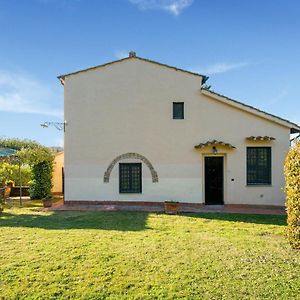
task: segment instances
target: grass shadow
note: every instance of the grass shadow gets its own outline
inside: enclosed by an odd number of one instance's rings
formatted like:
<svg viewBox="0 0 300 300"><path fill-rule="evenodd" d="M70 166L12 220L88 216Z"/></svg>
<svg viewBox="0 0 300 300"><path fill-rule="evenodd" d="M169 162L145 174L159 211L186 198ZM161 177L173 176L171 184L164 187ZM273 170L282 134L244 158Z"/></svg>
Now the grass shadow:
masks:
<svg viewBox="0 0 300 300"><path fill-rule="evenodd" d="M218 220L232 222L252 223L255 224L264 224L269 225L286 226L287 224L287 216L285 215L273 215L251 214L229 213L210 212L207 212L203 213L184 213L181 215L188 217L198 218L212 220Z"/></svg>
<svg viewBox="0 0 300 300"><path fill-rule="evenodd" d="M51 214L16 214L5 211L0 216L0 227L16 227L39 228L53 230L82 229L114 230L119 231L139 231L147 229L147 221L149 213L143 212L51 212Z"/></svg>

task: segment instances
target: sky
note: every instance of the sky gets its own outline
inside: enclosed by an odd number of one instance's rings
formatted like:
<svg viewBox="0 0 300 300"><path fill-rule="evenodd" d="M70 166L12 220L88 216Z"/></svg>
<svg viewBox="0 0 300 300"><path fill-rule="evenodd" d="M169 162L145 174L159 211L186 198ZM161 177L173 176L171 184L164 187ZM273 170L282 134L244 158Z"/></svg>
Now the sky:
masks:
<svg viewBox="0 0 300 300"><path fill-rule="evenodd" d="M57 78L58 75L101 64L125 57L132 49L138 56L210 76L207 84L212 85L212 90L245 103L300 124L300 1L284 0L261 1L221 0L42 0L0 0L0 137L12 137L33 139L47 146L63 146L63 133L53 127L43 128L39 125L46 121L63 122L63 88Z"/></svg>

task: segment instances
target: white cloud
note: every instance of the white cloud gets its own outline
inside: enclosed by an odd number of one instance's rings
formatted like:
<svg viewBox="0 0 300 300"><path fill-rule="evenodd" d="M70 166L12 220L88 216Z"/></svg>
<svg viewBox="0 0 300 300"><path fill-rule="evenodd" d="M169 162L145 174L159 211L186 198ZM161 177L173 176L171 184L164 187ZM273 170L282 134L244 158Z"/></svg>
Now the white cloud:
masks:
<svg viewBox="0 0 300 300"><path fill-rule="evenodd" d="M198 68L194 69L194 71L205 74L206 75L212 75L216 74L223 73L244 67L248 66L251 64L248 62L240 62L236 63L219 63L213 64L203 68Z"/></svg>
<svg viewBox="0 0 300 300"><path fill-rule="evenodd" d="M191 6L194 0L129 0L129 2L133 4L138 6L139 9L143 10L156 9L163 10L177 16L185 9L190 6Z"/></svg>
<svg viewBox="0 0 300 300"><path fill-rule="evenodd" d="M51 88L51 86L43 83L29 75L28 74L3 71L0 70L0 111L23 113L29 113L45 115L56 117L62 117L63 113L61 109L57 108L57 100L63 102L62 97L62 90L60 93L57 88Z"/></svg>

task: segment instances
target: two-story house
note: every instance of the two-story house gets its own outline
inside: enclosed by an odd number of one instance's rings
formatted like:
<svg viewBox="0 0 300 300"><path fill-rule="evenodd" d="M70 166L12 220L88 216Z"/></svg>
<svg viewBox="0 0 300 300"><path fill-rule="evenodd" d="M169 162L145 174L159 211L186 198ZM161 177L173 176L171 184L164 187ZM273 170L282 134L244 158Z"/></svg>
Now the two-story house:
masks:
<svg viewBox="0 0 300 300"><path fill-rule="evenodd" d="M211 91L205 86L206 76L138 57L131 51L129 57L102 65L59 76L65 92L65 118L66 122L65 139L65 202L79 203L113 201L125 201L162 202L166 200L203 204L225 204L284 205L284 179L283 170L284 160L289 148L290 133L300 132L300 126L286 120Z"/></svg>

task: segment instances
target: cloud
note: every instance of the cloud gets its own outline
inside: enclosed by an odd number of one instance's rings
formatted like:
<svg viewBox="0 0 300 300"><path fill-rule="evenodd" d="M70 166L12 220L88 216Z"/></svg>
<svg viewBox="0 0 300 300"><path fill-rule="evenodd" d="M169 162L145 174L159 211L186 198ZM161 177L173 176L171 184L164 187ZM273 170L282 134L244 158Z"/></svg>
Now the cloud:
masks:
<svg viewBox="0 0 300 300"><path fill-rule="evenodd" d="M57 108L57 100L61 100L62 104L62 91L60 92L57 88L53 88L49 85L45 84L29 75L24 73L16 72L0 71L0 111L20 113L29 113L45 115L62 118L63 114L62 109Z"/></svg>
<svg viewBox="0 0 300 300"><path fill-rule="evenodd" d="M208 75L212 75L217 74L228 72L233 70L236 69L242 68L250 65L250 63L248 62L240 62L236 63L216 63L203 68L198 68L194 69L194 71Z"/></svg>
<svg viewBox="0 0 300 300"><path fill-rule="evenodd" d="M176 16L178 16L183 10L192 5L194 0L129 0L129 2L135 5L137 5L138 8L142 10L151 10L155 9L158 10L162 10L172 14Z"/></svg>

